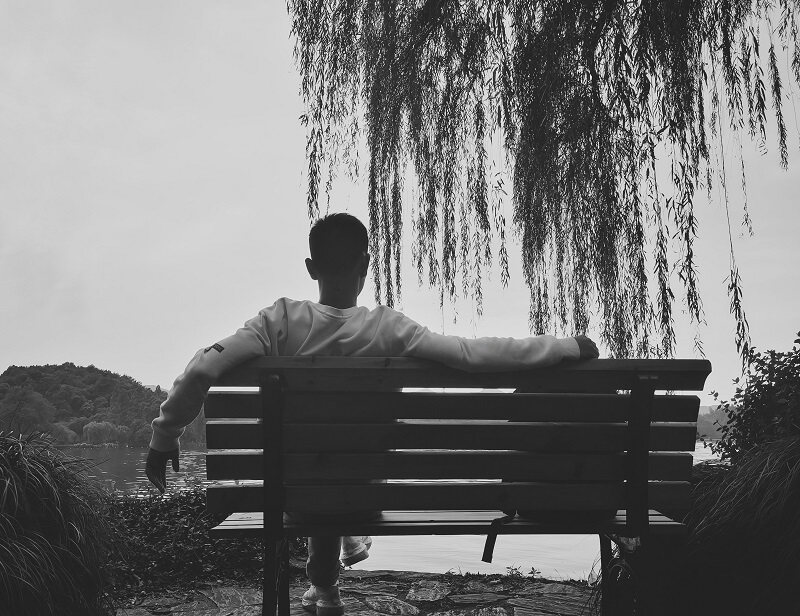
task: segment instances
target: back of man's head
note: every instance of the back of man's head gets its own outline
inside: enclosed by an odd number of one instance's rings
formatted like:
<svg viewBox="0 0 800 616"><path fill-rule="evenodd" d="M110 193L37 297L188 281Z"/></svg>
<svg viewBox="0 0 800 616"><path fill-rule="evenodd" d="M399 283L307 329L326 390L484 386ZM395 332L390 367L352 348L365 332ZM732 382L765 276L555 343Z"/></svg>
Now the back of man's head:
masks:
<svg viewBox="0 0 800 616"><path fill-rule="evenodd" d="M344 213L332 213L316 221L309 232L309 245L311 257L318 272L323 275L331 275L346 274L352 271L361 257L368 252L368 239L366 227L354 216Z"/></svg>

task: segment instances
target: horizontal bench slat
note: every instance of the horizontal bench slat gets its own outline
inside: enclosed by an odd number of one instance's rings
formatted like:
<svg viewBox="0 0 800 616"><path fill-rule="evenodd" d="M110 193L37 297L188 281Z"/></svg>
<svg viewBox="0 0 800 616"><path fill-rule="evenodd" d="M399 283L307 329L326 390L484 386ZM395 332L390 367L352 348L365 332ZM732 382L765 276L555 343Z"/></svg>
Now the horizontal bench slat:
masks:
<svg viewBox="0 0 800 616"><path fill-rule="evenodd" d="M291 424L284 427L284 447L287 452L314 451L380 451L390 449L510 449L528 451L624 451L627 446L627 426L623 424L513 423L505 422L486 423L478 425L474 422L425 423L415 421L383 424L359 424L357 430L360 436L358 442L353 442L354 424ZM263 447L263 438L259 420L243 420L237 421L209 420L206 425L207 445L210 449L258 449ZM693 451L696 437L696 425L689 423L653 424L650 431L650 449L656 451Z"/></svg>
<svg viewBox="0 0 800 616"><path fill-rule="evenodd" d="M625 454L616 452L607 454L550 454L511 452L385 452L369 454L290 454L285 457L284 470L287 483L338 481L364 479L434 479L444 477L455 479L505 479L514 481L621 480L625 478ZM210 480L242 479L263 479L263 460L261 451L242 451L238 452L209 452L207 456L207 475ZM649 455L649 478L661 480L686 480L691 476L692 456L688 453L670 453L660 452Z"/></svg>
<svg viewBox="0 0 800 616"><path fill-rule="evenodd" d="M351 535L362 533L381 535L460 534L486 534L491 521L499 516L497 512L476 511L385 511L377 520L352 524L343 523L332 526L316 526L309 524L302 524L286 519L284 527L287 536L316 536L328 534ZM593 534L601 532L619 533L624 531L626 520L625 511L620 511L614 519L606 521L563 524L536 522L518 519L499 528L500 534ZM259 512L232 514L220 524L209 531L211 538L258 537L263 536L263 514ZM649 514L649 531L654 534L687 534L686 526L671 520L658 512L651 510Z"/></svg>
<svg viewBox="0 0 800 616"><path fill-rule="evenodd" d="M412 503L415 509L443 510L448 509L479 509L580 510L625 508L625 485L621 483L494 483L479 484L428 483L404 483L400 484L386 484L319 486L310 487L290 486L285 487L285 511L317 511L322 503L327 513L377 509L400 510ZM257 511L263 508L263 488L259 485L246 485L213 484L207 488L207 509L212 512ZM659 510L676 511L688 509L691 485L687 482L651 482L648 487L649 501L652 507Z"/></svg>
<svg viewBox="0 0 800 616"><path fill-rule="evenodd" d="M406 387L467 387L522 388L533 391L564 391L633 389L638 374L649 374L658 378L657 388L661 390L701 391L712 366L707 360L631 360L599 359L585 362L563 363L556 367L533 370L496 373L469 373L444 367L434 362L407 358L349 358L344 367L340 358L318 357L262 357L247 362L225 374L216 384L221 385L242 385L251 386L256 383L264 370L273 370L281 375L288 389L297 391L388 390Z"/></svg>
<svg viewBox="0 0 800 616"><path fill-rule="evenodd" d="M284 417L291 422L326 422L377 421L402 417L412 419L440 418L463 419L504 419L522 421L563 421L622 422L628 419L630 398L614 394L543 394L372 392L347 393L342 392L309 393L305 392L287 392L285 399ZM211 391L205 404L205 418L260 418L262 414L261 403L257 392L217 392ZM658 395L654 401L652 421L696 422L700 402L698 396L676 396ZM498 416L498 408L502 404L502 416Z"/></svg>
<svg viewBox="0 0 800 616"><path fill-rule="evenodd" d="M260 418L262 414L261 401L259 391L235 392L220 390L211 388L202 408L206 419L227 418Z"/></svg>

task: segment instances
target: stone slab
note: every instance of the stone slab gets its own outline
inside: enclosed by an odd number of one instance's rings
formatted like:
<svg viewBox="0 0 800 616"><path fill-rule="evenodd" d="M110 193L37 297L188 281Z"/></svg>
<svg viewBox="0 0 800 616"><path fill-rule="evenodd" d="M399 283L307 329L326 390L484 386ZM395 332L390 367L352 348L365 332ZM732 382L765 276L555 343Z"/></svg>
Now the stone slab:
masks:
<svg viewBox="0 0 800 616"><path fill-rule="evenodd" d="M377 612L384 614L403 616L416 616L420 613L418 608L395 597L366 597L364 603L371 609Z"/></svg>
<svg viewBox="0 0 800 616"><path fill-rule="evenodd" d="M554 583L549 584L543 584L536 589L544 594L562 594L576 596L582 596L586 595L591 591L587 588L585 589L575 586L566 584Z"/></svg>
<svg viewBox="0 0 800 616"><path fill-rule="evenodd" d="M474 611L474 616L508 616L508 612L505 607L497 606L492 607L485 607L479 608Z"/></svg>
<svg viewBox="0 0 800 616"><path fill-rule="evenodd" d="M483 581L475 580L471 580L465 585L464 590L468 591L471 593L478 593L498 591L504 591L505 589L501 583L493 584Z"/></svg>
<svg viewBox="0 0 800 616"><path fill-rule="evenodd" d="M408 592L406 598L408 600L428 602L437 601L447 596L451 590L448 584L441 582L427 580L416 582Z"/></svg>
<svg viewBox="0 0 800 616"><path fill-rule="evenodd" d="M455 603L470 604L493 603L499 601L508 599L511 596L489 592L484 593L474 593L468 594L450 595L449 599Z"/></svg>
<svg viewBox="0 0 800 616"><path fill-rule="evenodd" d="M367 596L372 595L390 595L395 596L398 592L398 585L390 582L378 582L367 585L358 586L347 584L349 585L339 585L341 592Z"/></svg>
<svg viewBox="0 0 800 616"><path fill-rule="evenodd" d="M183 614L191 614L191 616L261 616L262 611L260 606L250 605L244 606L223 608L219 608L189 612L183 612ZM180 612L171 612L174 614L178 614Z"/></svg>
<svg viewBox="0 0 800 616"><path fill-rule="evenodd" d="M519 607L514 607L514 616L554 616L553 612L546 612L536 609L531 609Z"/></svg>
<svg viewBox="0 0 800 616"><path fill-rule="evenodd" d="M262 602L262 595L259 590L247 588L225 587L213 587L207 590L199 591L215 606L221 608L231 608L243 606L257 605L260 606Z"/></svg>
<svg viewBox="0 0 800 616"><path fill-rule="evenodd" d="M150 614L169 614L173 608L183 603L183 599L172 596L165 596L167 597L151 598L147 599L142 602L141 607L149 611Z"/></svg>
<svg viewBox="0 0 800 616"><path fill-rule="evenodd" d="M515 616L521 616L525 613L534 612L545 612L567 616L577 616L585 612L589 597L582 597L551 594L533 598L517 598L509 600L507 604L514 607Z"/></svg>

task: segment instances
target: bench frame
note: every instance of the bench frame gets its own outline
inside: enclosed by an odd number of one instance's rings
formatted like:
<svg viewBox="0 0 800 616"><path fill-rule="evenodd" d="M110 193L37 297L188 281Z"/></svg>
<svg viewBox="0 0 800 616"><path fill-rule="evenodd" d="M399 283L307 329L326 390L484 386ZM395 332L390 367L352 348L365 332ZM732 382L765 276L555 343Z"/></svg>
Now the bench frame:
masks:
<svg viewBox="0 0 800 616"><path fill-rule="evenodd" d="M681 522L650 508L650 439L656 390L701 390L711 367L706 360L597 360L569 363L534 371L469 374L421 360L388 358L262 358L247 363L224 376L217 385L259 387L263 447L263 511L252 513L219 496L216 486L209 486L209 510L237 510L210 533L217 538L257 534L265 537L264 558L263 614L289 614L287 537L335 535L506 534L596 534L600 536L603 591L602 613L615 613L615 598L611 581L612 537L639 537L642 547L626 559L633 568L648 613L670 613L665 602L664 581L679 574L688 529ZM381 518L367 522L301 523L284 519L286 488L284 481L284 404L286 393L295 390L328 391L391 391L406 387L483 387L521 389L526 392L561 392L553 396L574 396L574 392L627 391L629 401L626 433L625 508L612 520L569 522L538 522L519 519L501 520L496 503L487 503L487 510L385 511ZM210 419L209 449L225 445L213 434L215 419ZM212 395L207 403L206 417L229 416L236 411L208 413L214 399Z"/></svg>

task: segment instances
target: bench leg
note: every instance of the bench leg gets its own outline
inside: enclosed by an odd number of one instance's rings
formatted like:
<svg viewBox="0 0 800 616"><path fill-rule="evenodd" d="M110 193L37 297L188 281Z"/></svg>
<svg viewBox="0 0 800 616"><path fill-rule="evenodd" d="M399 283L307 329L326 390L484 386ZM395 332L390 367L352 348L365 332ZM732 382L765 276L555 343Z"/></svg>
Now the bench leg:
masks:
<svg viewBox="0 0 800 616"><path fill-rule="evenodd" d="M613 585L610 578L611 575L610 568L612 556L612 547L610 538L604 534L599 535L601 554L601 614L605 616L612 613L614 603L612 595L613 589Z"/></svg>
<svg viewBox="0 0 800 616"><path fill-rule="evenodd" d="M278 596L278 612L279 616L289 616L290 611L289 590L289 559L288 540L284 538L280 540L276 556L276 562L278 570L277 588Z"/></svg>
<svg viewBox="0 0 800 616"><path fill-rule="evenodd" d="M262 609L262 616L288 616L290 611L289 596L289 561L288 540L271 537L266 537L265 541L263 558L264 566L264 573L262 587L263 598Z"/></svg>
<svg viewBox="0 0 800 616"><path fill-rule="evenodd" d="M276 536L265 535L264 540L262 594L263 595L262 608L262 616L275 616L277 603L276 586L276 552L279 542Z"/></svg>

